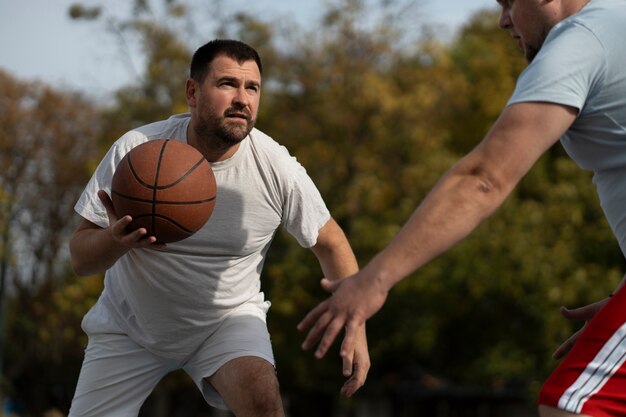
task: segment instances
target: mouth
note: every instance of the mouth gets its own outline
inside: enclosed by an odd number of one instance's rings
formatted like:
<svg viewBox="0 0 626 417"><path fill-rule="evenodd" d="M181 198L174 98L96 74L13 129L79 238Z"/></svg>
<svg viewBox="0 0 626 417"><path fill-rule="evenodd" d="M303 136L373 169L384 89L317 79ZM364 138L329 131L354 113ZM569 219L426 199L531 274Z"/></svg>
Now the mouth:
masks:
<svg viewBox="0 0 626 417"><path fill-rule="evenodd" d="M248 115L244 113L229 113L224 116L229 119L238 119L248 121L249 119Z"/></svg>

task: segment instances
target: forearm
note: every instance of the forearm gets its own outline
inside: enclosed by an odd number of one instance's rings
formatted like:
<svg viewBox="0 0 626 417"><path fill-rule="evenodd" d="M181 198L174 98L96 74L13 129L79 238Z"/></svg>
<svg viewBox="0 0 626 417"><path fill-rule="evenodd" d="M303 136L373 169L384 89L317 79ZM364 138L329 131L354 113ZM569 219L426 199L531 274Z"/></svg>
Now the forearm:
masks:
<svg viewBox="0 0 626 417"><path fill-rule="evenodd" d="M70 242L70 250L72 267L77 275L90 275L102 273L112 266L121 256L128 252L129 248L122 246L114 241L109 230L100 228L93 228L79 230L75 232Z"/></svg>
<svg viewBox="0 0 626 417"><path fill-rule="evenodd" d="M387 248L382 252L365 268L378 282L373 283L387 289L470 234L481 222L498 208L518 182L530 169L539 157L560 138L576 119L577 109L549 103L519 103L507 107L481 143L446 174L416 210L401 231Z"/></svg>
<svg viewBox="0 0 626 417"><path fill-rule="evenodd" d="M369 271L368 275L375 277L383 288L389 289L402 279L441 254L469 235L477 226L500 206L512 188L512 184L497 183L479 174L474 174L473 164L470 160L461 162L446 174L417 208L398 234L387 247L376 256L365 268Z"/></svg>
<svg viewBox="0 0 626 417"><path fill-rule="evenodd" d="M332 281L338 280L354 274L358 271L358 264L352 250L348 249L341 249L329 252L326 256L319 260L322 271L326 278Z"/></svg>
<svg viewBox="0 0 626 417"><path fill-rule="evenodd" d="M358 263L349 243L344 233L332 218L319 233L318 242L312 249L317 258L323 273L326 278L333 281L339 279L355 274L358 270Z"/></svg>

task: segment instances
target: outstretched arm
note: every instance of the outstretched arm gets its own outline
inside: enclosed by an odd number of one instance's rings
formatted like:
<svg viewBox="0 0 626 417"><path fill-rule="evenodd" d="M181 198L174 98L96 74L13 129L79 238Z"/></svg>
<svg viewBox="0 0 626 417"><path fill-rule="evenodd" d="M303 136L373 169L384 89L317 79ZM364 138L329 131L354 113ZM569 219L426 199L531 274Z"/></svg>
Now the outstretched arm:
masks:
<svg viewBox="0 0 626 417"><path fill-rule="evenodd" d="M165 246L161 244L155 244L157 238L153 236L146 237L147 232L144 227L128 233L125 229L132 220L131 216L124 216L118 219L109 196L103 191L99 191L98 195L105 207L109 218L109 227L103 228L85 219L78 225L70 240L70 250L72 269L79 275L87 275L101 273L110 267L122 256L132 248L155 246Z"/></svg>
<svg viewBox="0 0 626 417"><path fill-rule="evenodd" d="M356 329L381 308L390 289L398 282L469 235L479 224L499 207L515 186L543 153L558 140L574 121L577 113L576 108L546 103L521 103L507 107L481 143L447 172L418 207L398 234L362 271L336 285L324 283L330 289L336 289L332 296L312 310L298 326L300 330L310 329L303 346L306 350L321 339L316 352L317 357L323 356L341 329L346 327L346 334L341 350L342 354L352 349Z"/></svg>
<svg viewBox="0 0 626 417"><path fill-rule="evenodd" d="M322 228L319 233L316 245L311 248L318 259L324 275L330 282L338 282L342 279L357 272L358 266L355 256L343 231L334 220L330 219ZM365 330L365 324L356 329L356 342L353 348L342 353L343 365L343 375L349 378L343 386L341 392L344 395L349 397L363 385L370 367L370 363Z"/></svg>

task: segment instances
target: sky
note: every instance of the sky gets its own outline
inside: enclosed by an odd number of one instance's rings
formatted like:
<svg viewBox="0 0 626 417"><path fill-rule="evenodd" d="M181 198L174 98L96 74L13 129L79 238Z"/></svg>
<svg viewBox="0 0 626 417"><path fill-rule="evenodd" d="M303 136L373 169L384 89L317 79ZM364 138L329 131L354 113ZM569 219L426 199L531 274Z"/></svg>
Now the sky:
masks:
<svg viewBox="0 0 626 417"><path fill-rule="evenodd" d="M104 97L123 85L132 83L133 71L129 71L128 62L122 62L119 45L101 23L72 21L68 15L69 6L79 2L86 5L104 5L106 13L118 13L122 16L128 16L130 0L0 0L0 67L22 81L41 81L60 88L80 91L90 96ZM283 18L288 18L305 28L319 20L320 14L328 0L229 0L222 3L230 11L244 10L266 21ZM419 3L421 23L438 26L449 35L464 23L479 9L498 7L495 0L423 0Z"/></svg>

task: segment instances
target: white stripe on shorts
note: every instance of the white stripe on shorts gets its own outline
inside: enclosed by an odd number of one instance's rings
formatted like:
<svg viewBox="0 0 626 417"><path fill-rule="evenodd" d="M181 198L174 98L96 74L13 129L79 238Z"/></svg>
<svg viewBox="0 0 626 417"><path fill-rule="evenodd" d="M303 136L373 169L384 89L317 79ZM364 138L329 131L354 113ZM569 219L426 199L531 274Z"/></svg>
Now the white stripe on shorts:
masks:
<svg viewBox="0 0 626 417"><path fill-rule="evenodd" d="M584 404L589 398L602 389L611 377L622 365L626 360L626 323L621 326L605 344L595 357L578 378L564 393L561 397L558 403L559 408L571 412L580 413Z"/></svg>

